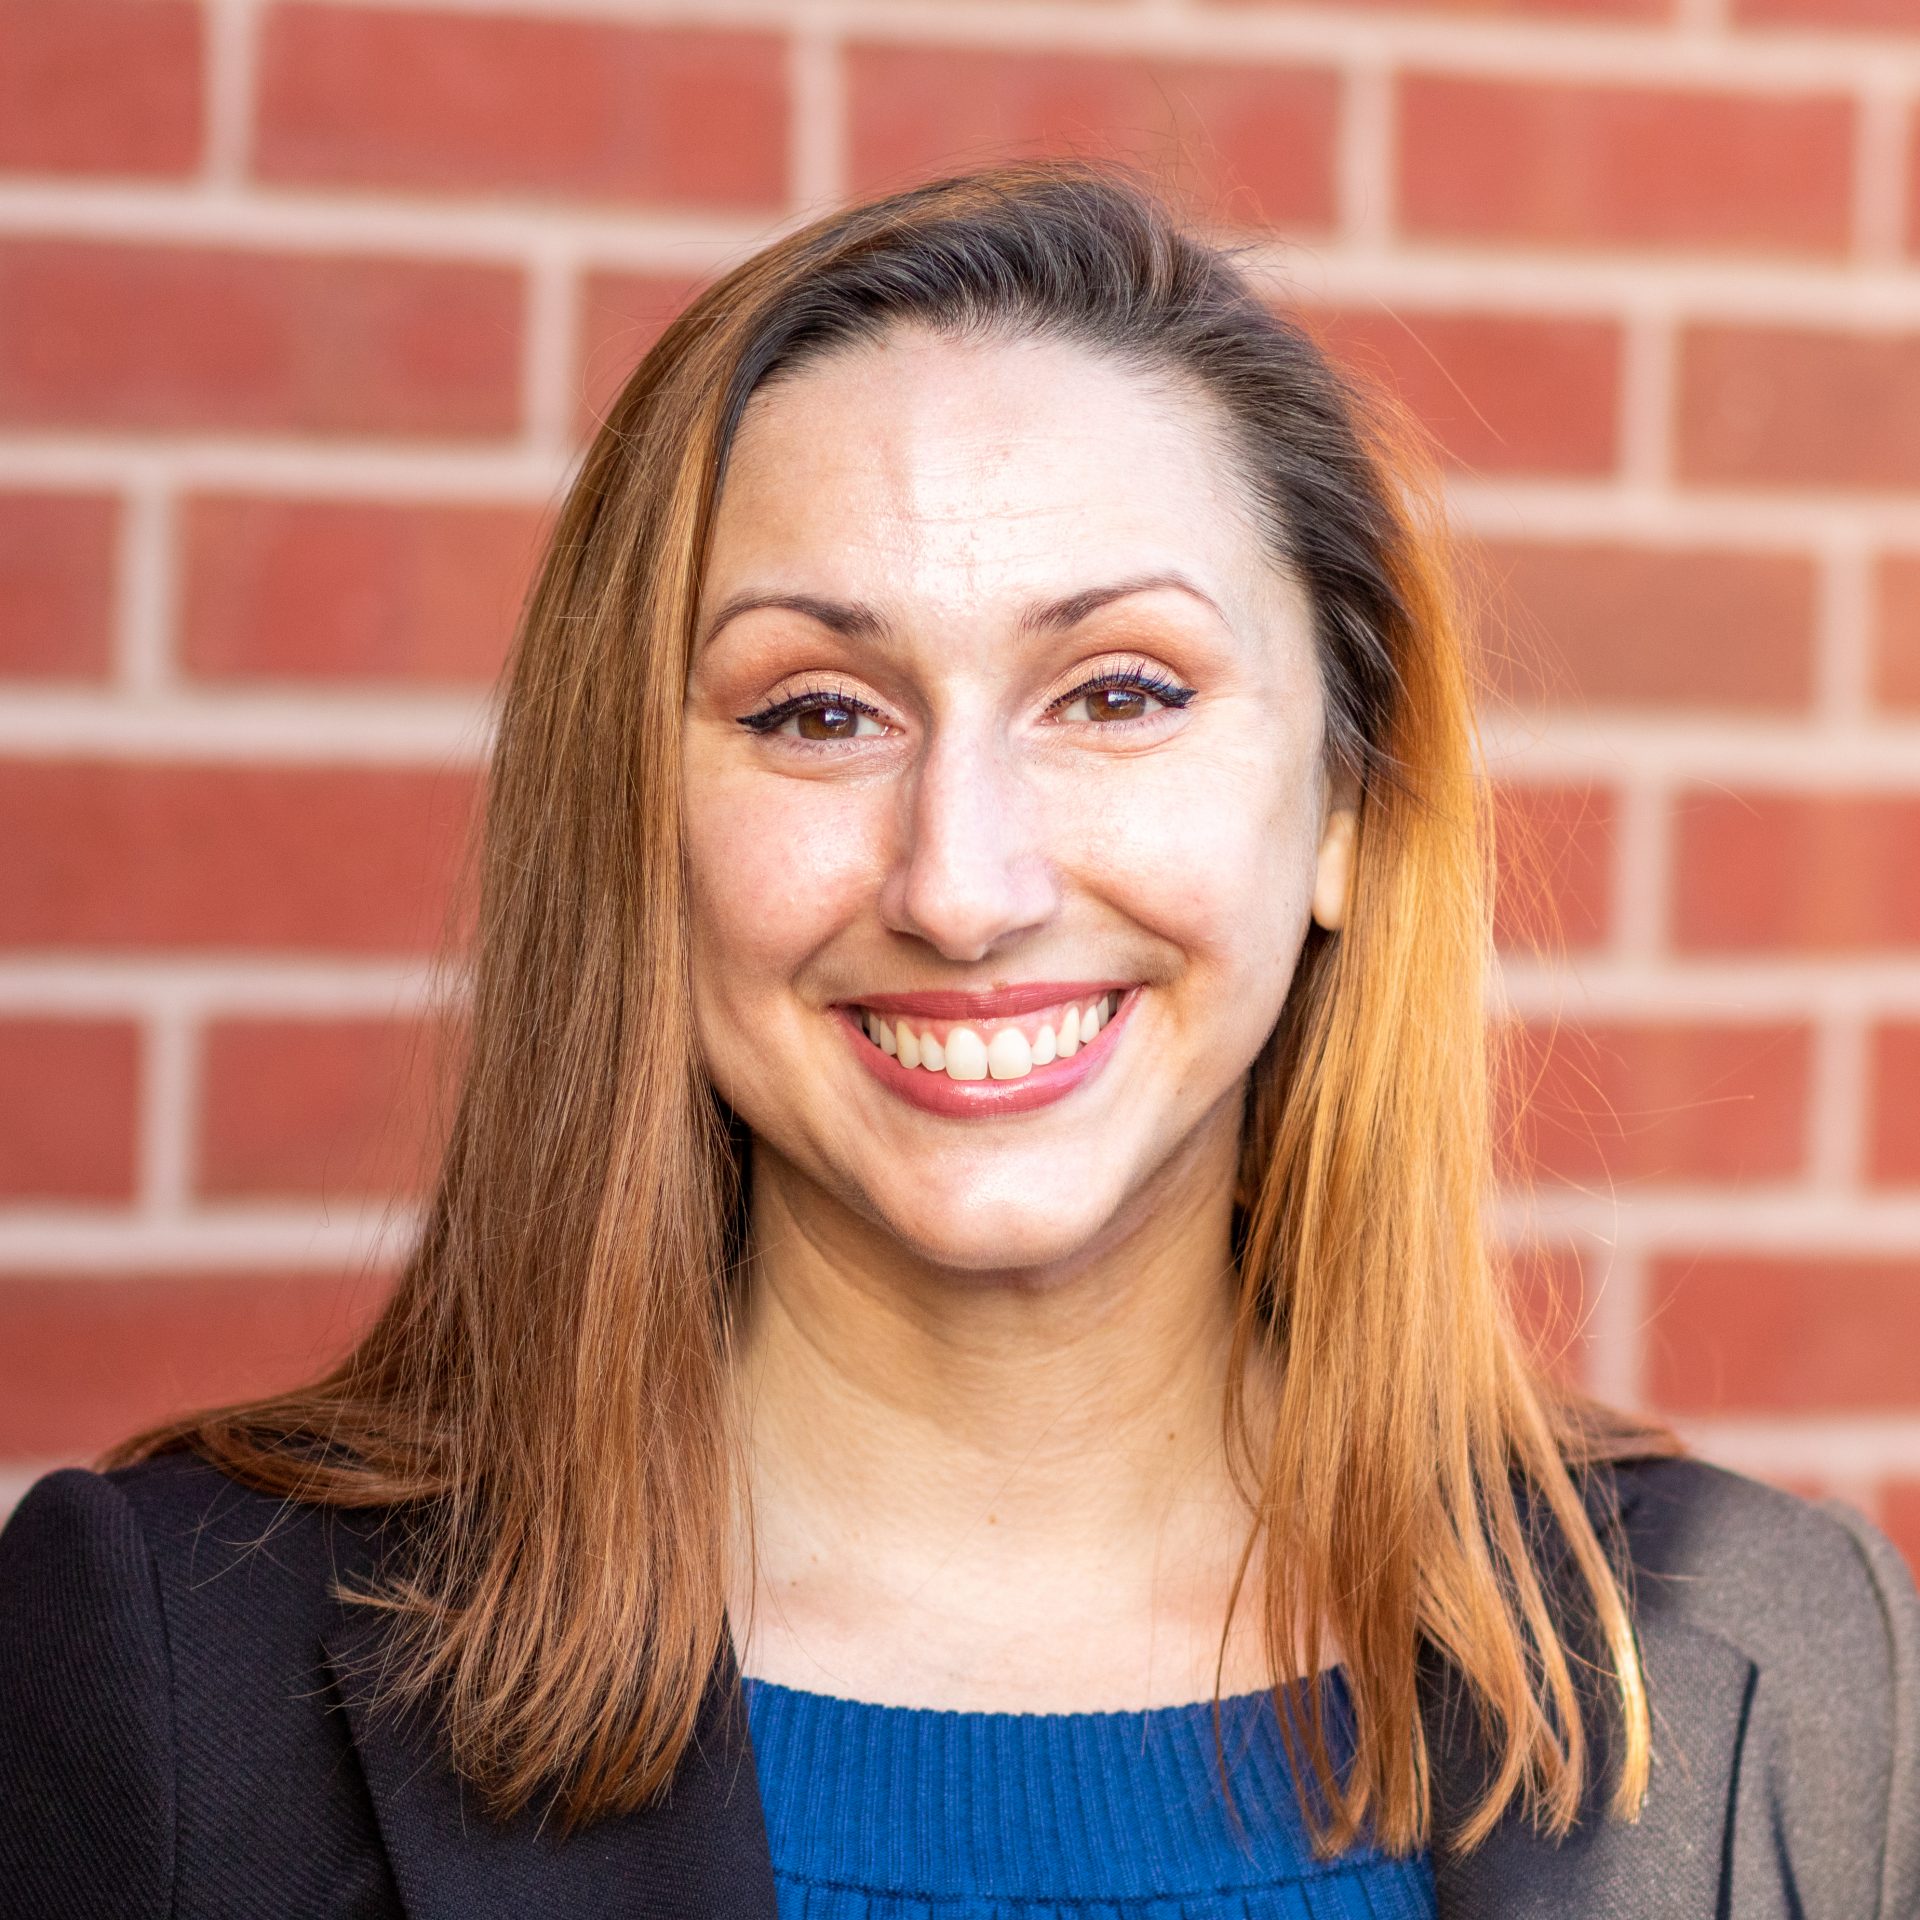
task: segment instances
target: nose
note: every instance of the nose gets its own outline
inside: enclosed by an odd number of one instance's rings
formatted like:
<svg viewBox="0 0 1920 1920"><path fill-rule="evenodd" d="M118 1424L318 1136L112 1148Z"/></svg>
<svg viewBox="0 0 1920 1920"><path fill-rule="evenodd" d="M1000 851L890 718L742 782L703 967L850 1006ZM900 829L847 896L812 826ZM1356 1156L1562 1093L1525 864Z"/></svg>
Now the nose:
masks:
<svg viewBox="0 0 1920 1920"><path fill-rule="evenodd" d="M1057 908L1058 886L1046 836L1041 797L1005 748L983 728L936 728L902 794L901 844L881 893L881 914L891 929L916 936L956 963L978 962L1019 932L1043 924Z"/></svg>

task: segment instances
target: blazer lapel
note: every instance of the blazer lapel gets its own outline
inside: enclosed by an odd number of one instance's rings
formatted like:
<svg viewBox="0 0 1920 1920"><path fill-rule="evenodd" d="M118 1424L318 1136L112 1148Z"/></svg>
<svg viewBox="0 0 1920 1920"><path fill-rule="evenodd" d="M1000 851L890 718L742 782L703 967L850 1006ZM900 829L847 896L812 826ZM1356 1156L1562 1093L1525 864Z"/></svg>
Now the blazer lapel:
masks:
<svg viewBox="0 0 1920 1920"><path fill-rule="evenodd" d="M1612 1916L1649 1912L1711 1920L1719 1913L1725 1844L1754 1664L1726 1640L1698 1628L1674 1625L1642 1631L1642 1647L1654 1717L1654 1756L1648 1797L1638 1823L1620 1823L1592 1795L1574 1832L1557 1844L1537 1834L1523 1818L1510 1814L1481 1848L1462 1859L1435 1858L1438 1905L1443 1920L1611 1920Z"/></svg>
<svg viewBox="0 0 1920 1920"><path fill-rule="evenodd" d="M635 1814L599 1819L563 1842L530 1811L503 1825L492 1820L442 1756L420 1718L372 1711L368 1675L377 1669L385 1616L354 1608L324 1642L408 1920L522 1920L529 1914L564 1915L576 1920L777 1920L772 1870L737 1671L728 1645L709 1682L692 1742L664 1800Z"/></svg>
<svg viewBox="0 0 1920 1920"><path fill-rule="evenodd" d="M1510 1812L1482 1847L1462 1859L1435 1853L1435 1874L1441 1920L1599 1920L1656 1910L1677 1920L1713 1920L1720 1914L1726 1850L1756 1668L1732 1641L1675 1618L1665 1605L1659 1577L1636 1573L1636 1625L1654 1727L1649 1793L1637 1823L1624 1823L1605 1811L1606 1757L1602 1749L1576 1828L1560 1843L1541 1837L1518 1812ZM1453 1809L1466 1804L1487 1763L1468 1717L1442 1709L1431 1719L1438 1798ZM1623 1521L1637 1491L1629 1483L1621 1493Z"/></svg>

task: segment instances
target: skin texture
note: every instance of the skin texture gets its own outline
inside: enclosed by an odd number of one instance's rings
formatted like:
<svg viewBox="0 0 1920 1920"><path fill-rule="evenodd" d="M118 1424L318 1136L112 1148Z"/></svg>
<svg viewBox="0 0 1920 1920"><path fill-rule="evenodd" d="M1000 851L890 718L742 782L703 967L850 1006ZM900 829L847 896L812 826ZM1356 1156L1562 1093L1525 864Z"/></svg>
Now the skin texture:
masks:
<svg viewBox="0 0 1920 1920"><path fill-rule="evenodd" d="M1324 719L1304 590L1275 566L1236 500L1223 427L1208 398L1057 342L956 343L916 330L836 355L755 394L733 450L718 514L687 701L684 761L696 1021L707 1072L752 1130L753 1266L735 1366L749 1488L731 1616L745 1671L789 1684L894 1704L1063 1712L1170 1704L1213 1692L1232 1570L1250 1525L1221 1456L1231 1193L1245 1074L1280 1012L1312 913L1336 925L1347 895L1353 796L1322 770ZM1146 983L1106 1069L1049 1107L989 1120L926 1114L874 1083L828 1007L873 992L1108 978ZM1118 598L1060 632L1023 631L1032 604L1165 570L1180 572L1216 604L1170 587ZM1268 1684L1251 1585L1223 1650L1227 1693ZM765 606L714 619L744 594L802 594L870 609L875 630L849 636L804 610ZM1195 691L1181 708L1147 694L1068 697L1094 673L1143 668ZM875 710L796 719L757 737L738 718L810 689Z"/></svg>

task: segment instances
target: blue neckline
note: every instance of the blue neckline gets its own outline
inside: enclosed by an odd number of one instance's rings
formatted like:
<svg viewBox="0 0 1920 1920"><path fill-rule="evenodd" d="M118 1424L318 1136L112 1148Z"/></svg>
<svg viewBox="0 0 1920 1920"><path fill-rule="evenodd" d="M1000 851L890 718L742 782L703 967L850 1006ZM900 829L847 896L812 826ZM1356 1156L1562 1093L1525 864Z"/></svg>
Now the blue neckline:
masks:
<svg viewBox="0 0 1920 1920"><path fill-rule="evenodd" d="M1424 1860L1391 1861L1364 1842L1333 1860L1316 1860L1296 1796L1271 1694L1260 1690L1221 1698L1220 1719L1238 1823L1221 1793L1212 1700L1161 1707L1062 1713L894 1706L804 1690L746 1676L743 1682L767 1828L777 1874L785 1881L844 1892L927 1900L1105 1901L1230 1895L1310 1880L1374 1873L1415 1886L1426 1872ZM1332 1667L1320 1675L1334 1760L1343 1769L1352 1754L1352 1716L1343 1673Z"/></svg>

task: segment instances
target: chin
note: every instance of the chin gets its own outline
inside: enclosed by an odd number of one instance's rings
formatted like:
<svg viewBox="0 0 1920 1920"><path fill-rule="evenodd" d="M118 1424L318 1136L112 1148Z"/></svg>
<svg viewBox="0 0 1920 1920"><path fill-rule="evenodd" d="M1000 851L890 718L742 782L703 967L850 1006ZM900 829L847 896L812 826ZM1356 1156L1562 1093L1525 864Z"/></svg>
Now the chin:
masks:
<svg viewBox="0 0 1920 1920"><path fill-rule="evenodd" d="M1081 1255L1090 1254L1106 1223L1105 1214L1082 1203L1064 1217L1059 1207L1036 1201L999 1205L973 1201L903 1218L886 1208L875 1209L875 1220L921 1260L981 1282L1028 1288L1066 1279ZM959 1182L956 1193L965 1195L965 1182Z"/></svg>

